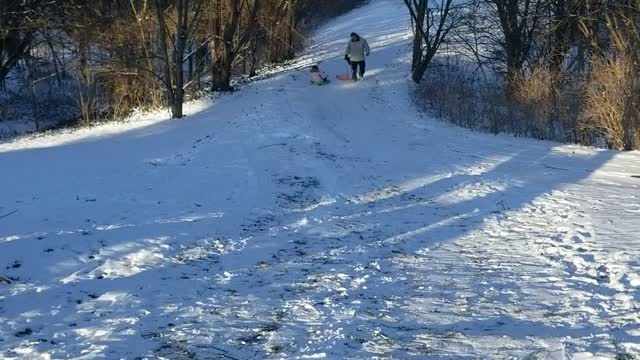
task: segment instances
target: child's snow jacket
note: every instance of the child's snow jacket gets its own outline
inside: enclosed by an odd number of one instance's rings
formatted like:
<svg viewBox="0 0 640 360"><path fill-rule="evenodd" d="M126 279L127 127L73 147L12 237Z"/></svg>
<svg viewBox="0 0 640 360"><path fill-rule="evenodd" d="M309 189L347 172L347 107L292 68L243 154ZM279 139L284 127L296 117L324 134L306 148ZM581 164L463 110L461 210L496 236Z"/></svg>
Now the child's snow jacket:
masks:
<svg viewBox="0 0 640 360"><path fill-rule="evenodd" d="M317 84L326 82L327 78L326 76L322 76L324 75L318 71L312 71L311 73L310 71L310 76L311 82L315 83Z"/></svg>

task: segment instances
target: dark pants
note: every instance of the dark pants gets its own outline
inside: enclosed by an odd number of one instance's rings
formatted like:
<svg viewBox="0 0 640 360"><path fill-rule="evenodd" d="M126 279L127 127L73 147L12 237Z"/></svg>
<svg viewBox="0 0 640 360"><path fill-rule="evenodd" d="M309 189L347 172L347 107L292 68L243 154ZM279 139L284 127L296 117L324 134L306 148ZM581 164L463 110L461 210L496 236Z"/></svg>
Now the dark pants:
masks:
<svg viewBox="0 0 640 360"><path fill-rule="evenodd" d="M355 79L358 73L362 78L365 73L366 67L365 61L360 61L356 62L352 61L350 63L352 68L353 74L353 78ZM358 72L358 67L359 69L359 73Z"/></svg>

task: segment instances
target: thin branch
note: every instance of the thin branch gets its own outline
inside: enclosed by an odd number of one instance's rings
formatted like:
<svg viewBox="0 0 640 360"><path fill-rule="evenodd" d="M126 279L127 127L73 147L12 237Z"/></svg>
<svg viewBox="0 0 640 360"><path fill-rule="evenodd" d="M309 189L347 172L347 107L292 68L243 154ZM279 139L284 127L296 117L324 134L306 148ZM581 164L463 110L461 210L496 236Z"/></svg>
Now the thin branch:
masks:
<svg viewBox="0 0 640 360"><path fill-rule="evenodd" d="M18 212L18 210L13 210L15 211L12 211L8 213L1 216L0 215L0 219L5 218L9 216Z"/></svg>

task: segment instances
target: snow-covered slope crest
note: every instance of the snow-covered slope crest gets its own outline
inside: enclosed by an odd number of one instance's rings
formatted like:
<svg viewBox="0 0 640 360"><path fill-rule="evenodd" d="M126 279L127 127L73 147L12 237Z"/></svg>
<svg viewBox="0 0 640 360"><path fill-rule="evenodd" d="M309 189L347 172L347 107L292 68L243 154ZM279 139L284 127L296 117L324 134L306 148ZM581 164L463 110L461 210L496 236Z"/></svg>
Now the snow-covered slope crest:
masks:
<svg viewBox="0 0 640 360"><path fill-rule="evenodd" d="M474 133L443 124L415 112L408 97L409 23L401 1L375 0L319 29L308 49L289 70L195 109L186 120L113 125L0 145L0 346L1 359L535 359L629 359L640 352L640 243L640 155ZM367 79L357 83L334 82L324 87L309 86L306 66L316 63L332 75L346 71L341 52L351 31L364 35L373 46Z"/></svg>

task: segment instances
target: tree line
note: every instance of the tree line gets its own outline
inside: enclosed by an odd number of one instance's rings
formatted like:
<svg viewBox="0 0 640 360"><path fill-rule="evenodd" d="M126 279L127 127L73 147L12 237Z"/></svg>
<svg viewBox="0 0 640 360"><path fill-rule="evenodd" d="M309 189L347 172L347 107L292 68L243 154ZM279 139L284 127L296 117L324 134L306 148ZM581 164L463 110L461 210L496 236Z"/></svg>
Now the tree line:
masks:
<svg viewBox="0 0 640 360"><path fill-rule="evenodd" d="M31 88L36 101L40 97L34 93L57 86L59 91L70 91L80 121L88 123L100 117L125 115L133 109L168 106L176 119L183 116L182 106L186 98L202 90L231 91L234 76L252 76L265 64L285 61L292 58L296 49L303 43L305 31L321 20L348 10L362 2L358 0L53 0L3 0L0 4L0 87L11 73L21 75L25 89Z"/></svg>
<svg viewBox="0 0 640 360"><path fill-rule="evenodd" d="M628 150L640 148L640 0L403 0L411 16L414 33L412 79L421 85L423 101L432 104L442 116L470 127L482 127L494 132L505 131L542 138L565 140Z"/></svg>

